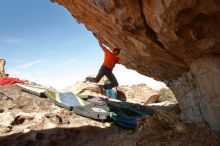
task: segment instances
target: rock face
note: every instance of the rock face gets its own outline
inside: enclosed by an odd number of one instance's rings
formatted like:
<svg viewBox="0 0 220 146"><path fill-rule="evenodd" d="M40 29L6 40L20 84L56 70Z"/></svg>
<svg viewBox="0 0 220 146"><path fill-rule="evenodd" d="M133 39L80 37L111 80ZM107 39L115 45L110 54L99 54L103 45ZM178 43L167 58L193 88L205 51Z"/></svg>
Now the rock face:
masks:
<svg viewBox="0 0 220 146"><path fill-rule="evenodd" d="M111 47L117 47L121 49L121 56L122 64L126 62L131 61L126 67L136 70L140 73L158 80L163 81L172 89L179 101L181 106L183 117L188 120L198 122L206 123L212 128L216 130L220 130L220 107L218 103L220 102L220 81L218 76L220 71L219 59L220 49L220 0L185 0L181 1L175 0L82 0L51 0L65 6L74 17L96 35L99 34L103 37L105 44Z"/></svg>
<svg viewBox="0 0 220 146"><path fill-rule="evenodd" d="M8 76L6 75L4 67L6 62L4 59L0 59L0 79L6 77Z"/></svg>
<svg viewBox="0 0 220 146"><path fill-rule="evenodd" d="M117 92L118 90L118 99L121 100L132 103L137 103L142 105L146 105L148 104L157 102L159 99L160 95L155 91L154 91L145 85L147 84L138 84L140 85L126 86L119 86ZM91 95L95 96L104 97L106 98L106 96L101 94L98 88L98 84L94 83L90 83L88 82L84 83L84 82L79 81L73 85L62 90L65 92L72 92L76 94L77 95Z"/></svg>
<svg viewBox="0 0 220 146"><path fill-rule="evenodd" d="M125 101L132 103L138 103L142 105L147 105L153 103L158 102L160 96L159 94L148 87L147 88L146 84L137 84L139 85L127 86L120 86L119 89L121 91L125 94L127 100Z"/></svg>
<svg viewBox="0 0 220 146"><path fill-rule="evenodd" d="M198 59L191 64L191 71L184 74L176 80L172 80L171 85L170 85L173 90L179 101L182 113L182 117L187 120L193 121L198 123L202 123L205 121L208 125L214 129L220 129L220 89L219 91L220 79L219 77L220 73L220 58L214 57L206 57Z"/></svg>

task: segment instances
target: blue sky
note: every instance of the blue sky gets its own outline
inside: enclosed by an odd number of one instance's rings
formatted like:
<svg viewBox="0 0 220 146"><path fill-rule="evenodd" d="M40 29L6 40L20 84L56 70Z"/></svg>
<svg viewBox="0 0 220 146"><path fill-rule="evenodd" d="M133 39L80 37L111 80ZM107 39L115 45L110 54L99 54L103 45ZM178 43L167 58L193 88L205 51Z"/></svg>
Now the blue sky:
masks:
<svg viewBox="0 0 220 146"><path fill-rule="evenodd" d="M0 2L0 58L3 58L7 60L6 68L6 72L10 74L10 76L37 82L42 84L52 86L58 89L60 89L73 84L89 75L96 75L103 60L103 53L99 46L97 41L93 36L82 24L78 24L67 10L63 7L55 3L51 3L50 0L5 0ZM153 87L151 88L164 86L163 84L153 81L153 79L142 76L134 71L128 70L121 65L117 65L114 70L114 72L120 84L133 84L143 82L149 84Z"/></svg>

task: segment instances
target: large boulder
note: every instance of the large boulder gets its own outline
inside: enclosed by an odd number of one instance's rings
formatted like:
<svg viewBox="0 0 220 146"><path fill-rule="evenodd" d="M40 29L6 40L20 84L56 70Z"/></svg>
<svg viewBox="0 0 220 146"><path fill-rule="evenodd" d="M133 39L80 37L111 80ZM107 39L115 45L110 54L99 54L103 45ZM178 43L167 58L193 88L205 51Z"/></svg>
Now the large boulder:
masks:
<svg viewBox="0 0 220 146"><path fill-rule="evenodd" d="M117 47L122 50L120 57L123 63L130 61L132 62L125 67L135 70L144 75L152 77L157 80L165 82L173 91L180 103L183 117L187 120L202 123L209 126L215 130L220 130L220 98L220 81L219 77L220 67L220 28L220 0L184 0L180 1L176 0L51 0L66 7L77 21L82 23L91 31L95 34L100 34L103 38L105 44L111 47Z"/></svg>
<svg viewBox="0 0 220 146"><path fill-rule="evenodd" d="M137 84L139 85L125 86L120 86L119 89L121 91L125 94L126 98L126 100L127 102L136 103L140 104L145 105L152 103L158 102L160 96L158 92L155 91L150 88L145 84Z"/></svg>

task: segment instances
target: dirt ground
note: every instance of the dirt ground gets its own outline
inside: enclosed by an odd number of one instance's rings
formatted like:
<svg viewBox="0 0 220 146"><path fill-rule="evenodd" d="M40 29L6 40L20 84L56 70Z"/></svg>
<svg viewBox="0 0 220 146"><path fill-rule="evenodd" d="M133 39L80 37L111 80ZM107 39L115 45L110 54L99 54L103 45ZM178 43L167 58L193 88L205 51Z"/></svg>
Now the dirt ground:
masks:
<svg viewBox="0 0 220 146"><path fill-rule="evenodd" d="M142 125L136 130L129 130L123 129L110 122L100 122L79 116L68 110L59 107L55 105L49 100L46 98L42 98L22 91L14 85L8 86L0 86L0 146L9 146L13 145L18 146L40 146L38 145L53 146L211 146L209 145L216 146L220 145L220 136L207 129L201 128L197 125L187 123L187 130L183 131L179 130L176 128L159 128L161 127L153 128L148 126Z"/></svg>

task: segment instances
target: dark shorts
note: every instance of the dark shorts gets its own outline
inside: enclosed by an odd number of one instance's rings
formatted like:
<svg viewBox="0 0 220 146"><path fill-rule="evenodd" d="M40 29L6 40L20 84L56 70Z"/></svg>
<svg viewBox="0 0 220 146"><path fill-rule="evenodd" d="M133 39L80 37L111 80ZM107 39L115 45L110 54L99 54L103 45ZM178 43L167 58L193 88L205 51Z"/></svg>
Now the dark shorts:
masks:
<svg viewBox="0 0 220 146"><path fill-rule="evenodd" d="M110 69L102 65L99 71L99 72L96 77L96 82L99 82L101 78L105 75L109 80L111 83L109 84L104 85L104 88L107 89L111 89L118 86L119 85L117 80L113 73L112 74L112 69Z"/></svg>

